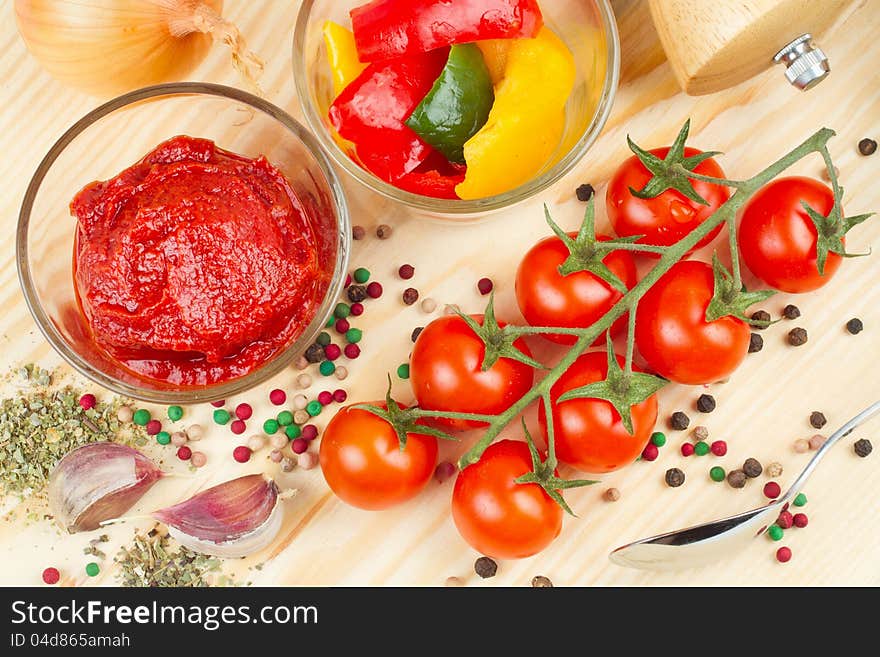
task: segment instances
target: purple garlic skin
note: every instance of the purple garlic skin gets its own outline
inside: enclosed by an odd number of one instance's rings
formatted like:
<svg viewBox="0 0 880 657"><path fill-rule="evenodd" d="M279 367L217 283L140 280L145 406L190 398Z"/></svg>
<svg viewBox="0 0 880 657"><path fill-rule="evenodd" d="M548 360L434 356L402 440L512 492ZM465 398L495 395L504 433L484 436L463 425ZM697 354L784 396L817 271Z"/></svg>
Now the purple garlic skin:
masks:
<svg viewBox="0 0 880 657"><path fill-rule="evenodd" d="M282 517L278 487L271 478L261 473L238 478L210 488L179 504L154 512L153 516L168 526L170 535L184 546L199 553L223 557L238 557L247 556L268 546L274 539L281 527Z"/></svg>
<svg viewBox="0 0 880 657"><path fill-rule="evenodd" d="M161 470L145 455L130 447L110 442L100 442L82 446L66 454L58 463L50 475L48 490L50 510L58 523L70 533L99 529L101 522L119 517L131 508L162 476Z"/></svg>

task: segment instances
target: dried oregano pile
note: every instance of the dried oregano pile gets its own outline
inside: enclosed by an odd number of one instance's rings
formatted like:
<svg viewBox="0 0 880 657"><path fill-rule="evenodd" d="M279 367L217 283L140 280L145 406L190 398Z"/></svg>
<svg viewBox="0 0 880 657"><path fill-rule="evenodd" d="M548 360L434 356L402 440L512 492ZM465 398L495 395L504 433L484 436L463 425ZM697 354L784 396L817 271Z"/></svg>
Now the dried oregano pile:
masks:
<svg viewBox="0 0 880 657"><path fill-rule="evenodd" d="M234 585L233 581L221 572L221 559L195 553L184 547L173 549L167 536L154 530L145 535L136 535L131 545L122 548L115 559L118 567L117 578L122 586L131 587L197 587Z"/></svg>
<svg viewBox="0 0 880 657"><path fill-rule="evenodd" d="M79 404L80 392L69 386L53 388L51 372L30 364L7 373L7 381L20 387L20 394L0 400L0 496L12 494L22 496L30 493L39 495L45 488L51 470L60 459L71 450L87 443L110 440L141 445L146 444L146 436L139 427L122 427L116 415L122 400L116 398L96 404L94 408L85 411Z"/></svg>

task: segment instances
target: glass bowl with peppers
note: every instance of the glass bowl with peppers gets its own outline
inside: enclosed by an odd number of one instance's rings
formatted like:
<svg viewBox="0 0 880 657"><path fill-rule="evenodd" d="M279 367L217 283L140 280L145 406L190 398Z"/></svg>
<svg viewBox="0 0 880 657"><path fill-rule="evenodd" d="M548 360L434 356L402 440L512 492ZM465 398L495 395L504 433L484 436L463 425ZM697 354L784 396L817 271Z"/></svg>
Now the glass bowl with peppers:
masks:
<svg viewBox="0 0 880 657"><path fill-rule="evenodd" d="M607 0L565 1L545 0L303 0L295 29L293 60L296 88L306 121L335 161L359 182L390 199L435 216L461 220L503 209L536 195L572 171L596 139L609 115L619 76L619 42L613 13Z"/></svg>

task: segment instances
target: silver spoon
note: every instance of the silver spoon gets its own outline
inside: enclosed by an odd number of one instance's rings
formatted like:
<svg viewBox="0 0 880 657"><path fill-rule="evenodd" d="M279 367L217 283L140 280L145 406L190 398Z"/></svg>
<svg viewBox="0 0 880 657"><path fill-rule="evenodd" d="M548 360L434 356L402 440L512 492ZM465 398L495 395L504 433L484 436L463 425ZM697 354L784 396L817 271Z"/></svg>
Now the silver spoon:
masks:
<svg viewBox="0 0 880 657"><path fill-rule="evenodd" d="M610 560L617 565L650 570L677 570L696 567L715 561L743 547L756 537L760 535L774 522L785 505L790 503L801 490L805 482L825 454L843 437L878 413L880 409L880 400L855 416L830 436L809 462L785 494L767 505L740 514L636 541L618 548L609 555Z"/></svg>

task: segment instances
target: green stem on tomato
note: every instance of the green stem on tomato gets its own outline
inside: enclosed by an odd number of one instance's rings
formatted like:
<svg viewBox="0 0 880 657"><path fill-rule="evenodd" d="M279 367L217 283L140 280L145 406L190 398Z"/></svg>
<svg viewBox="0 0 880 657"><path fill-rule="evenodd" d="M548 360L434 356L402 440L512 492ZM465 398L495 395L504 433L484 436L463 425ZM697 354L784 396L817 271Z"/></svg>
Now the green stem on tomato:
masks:
<svg viewBox="0 0 880 657"><path fill-rule="evenodd" d="M729 247L731 258L733 280L735 289L739 291L742 287L742 279L737 240L737 227L736 216L735 214L727 221Z"/></svg>
<svg viewBox="0 0 880 657"><path fill-rule="evenodd" d="M633 368L636 318L637 308L637 304L633 303L629 310L625 366L624 370L626 378L632 374Z"/></svg>
<svg viewBox="0 0 880 657"><path fill-rule="evenodd" d="M680 164L675 164L672 170L684 175L688 178L722 186L730 187L738 189L742 188L747 181L740 181L729 179L710 176L696 173L691 170L686 168Z"/></svg>
<svg viewBox="0 0 880 657"><path fill-rule="evenodd" d="M667 251L669 247L664 246L644 244L636 242L635 243L627 242L618 242L613 240L604 244L607 246L613 246L614 250L647 253L663 254Z"/></svg>
<svg viewBox="0 0 880 657"><path fill-rule="evenodd" d="M486 423L491 423L499 416L490 415L469 413L446 411L433 411L419 408L415 409L417 418L438 418L459 420Z"/></svg>

